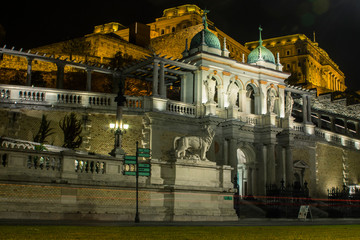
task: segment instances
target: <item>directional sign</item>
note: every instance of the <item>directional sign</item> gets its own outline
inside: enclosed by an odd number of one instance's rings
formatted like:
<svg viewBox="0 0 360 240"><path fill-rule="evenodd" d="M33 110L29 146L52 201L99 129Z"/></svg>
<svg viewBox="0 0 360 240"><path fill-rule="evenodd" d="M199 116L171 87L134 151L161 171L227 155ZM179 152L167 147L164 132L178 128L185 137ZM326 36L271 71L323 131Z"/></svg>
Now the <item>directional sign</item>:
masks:
<svg viewBox="0 0 360 240"><path fill-rule="evenodd" d="M138 171L141 172L150 172L150 168L139 168Z"/></svg>
<svg viewBox="0 0 360 240"><path fill-rule="evenodd" d="M149 153L138 153L138 157L143 157L147 158L151 156Z"/></svg>
<svg viewBox="0 0 360 240"><path fill-rule="evenodd" d="M138 172L139 176L150 176L151 173L149 172L139 172L139 174Z"/></svg>
<svg viewBox="0 0 360 240"><path fill-rule="evenodd" d="M136 156L125 156L125 160L136 160Z"/></svg>
<svg viewBox="0 0 360 240"><path fill-rule="evenodd" d="M138 148L138 152L141 153L150 153L151 150L148 148Z"/></svg>
<svg viewBox="0 0 360 240"><path fill-rule="evenodd" d="M135 176L136 174L135 170L134 172L128 171L124 171L124 175L130 175Z"/></svg>
<svg viewBox="0 0 360 240"><path fill-rule="evenodd" d="M136 160L125 160L125 164L136 164Z"/></svg>
<svg viewBox="0 0 360 240"><path fill-rule="evenodd" d="M149 164L140 163L138 164L139 168L150 168L151 165Z"/></svg>

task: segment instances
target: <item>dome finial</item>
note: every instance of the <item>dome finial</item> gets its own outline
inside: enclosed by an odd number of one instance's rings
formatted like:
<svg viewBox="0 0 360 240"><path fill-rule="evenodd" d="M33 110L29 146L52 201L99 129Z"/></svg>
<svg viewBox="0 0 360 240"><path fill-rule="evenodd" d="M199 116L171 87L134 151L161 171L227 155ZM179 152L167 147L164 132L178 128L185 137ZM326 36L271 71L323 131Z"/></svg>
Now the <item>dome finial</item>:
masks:
<svg viewBox="0 0 360 240"><path fill-rule="evenodd" d="M263 40L262 42L262 40L261 33L263 29L261 28L261 24L259 27L259 46L262 45Z"/></svg>
<svg viewBox="0 0 360 240"><path fill-rule="evenodd" d="M202 17L204 29L207 29L208 28L207 19L207 13L211 12L209 11L211 10L204 9L203 12L203 16Z"/></svg>

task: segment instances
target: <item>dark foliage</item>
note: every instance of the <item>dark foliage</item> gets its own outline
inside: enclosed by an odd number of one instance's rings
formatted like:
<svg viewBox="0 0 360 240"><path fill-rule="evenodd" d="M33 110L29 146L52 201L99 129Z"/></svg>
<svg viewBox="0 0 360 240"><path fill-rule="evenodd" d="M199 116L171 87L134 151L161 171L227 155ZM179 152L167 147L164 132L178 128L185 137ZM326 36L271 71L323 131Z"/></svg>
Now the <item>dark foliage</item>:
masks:
<svg viewBox="0 0 360 240"><path fill-rule="evenodd" d="M82 138L80 135L82 131L82 121L77 119L75 113L71 113L70 115L66 115L63 119L63 120L59 122L59 125L63 132L64 136L64 142L63 147L69 148L72 149L79 148L82 143Z"/></svg>
<svg viewBox="0 0 360 240"><path fill-rule="evenodd" d="M36 135L33 137L33 141L36 142L40 143L42 144L47 142L45 141L47 137L55 133L51 131L54 129L49 127L51 122L46 119L46 115L43 114L42 117L41 124L39 129Z"/></svg>

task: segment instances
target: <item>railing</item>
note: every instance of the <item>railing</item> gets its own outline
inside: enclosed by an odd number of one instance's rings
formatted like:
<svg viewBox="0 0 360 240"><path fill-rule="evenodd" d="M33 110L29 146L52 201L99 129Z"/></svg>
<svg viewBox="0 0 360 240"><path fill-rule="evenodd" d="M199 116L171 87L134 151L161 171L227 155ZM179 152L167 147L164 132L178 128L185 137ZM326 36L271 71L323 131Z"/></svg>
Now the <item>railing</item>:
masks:
<svg viewBox="0 0 360 240"><path fill-rule="evenodd" d="M10 97L10 90L8 89L1 89L0 92L0 99L9 99Z"/></svg>
<svg viewBox="0 0 360 240"><path fill-rule="evenodd" d="M302 123L295 123L294 121L293 125L293 129L296 131L304 132L305 128L304 130L304 127Z"/></svg>
<svg viewBox="0 0 360 240"><path fill-rule="evenodd" d="M335 143L340 145L349 147L354 148L358 150L360 150L360 140L354 139L350 137L337 133L332 132L327 130L316 128L315 129L315 135L320 138L324 139L325 141Z"/></svg>
<svg viewBox="0 0 360 240"><path fill-rule="evenodd" d="M82 160L74 160L74 166L75 172L80 173L97 173L104 174L105 172L106 163L104 161L100 161Z"/></svg>
<svg viewBox="0 0 360 240"><path fill-rule="evenodd" d="M196 107L195 105L186 103L175 101L168 100L166 108L167 112L175 113L177 114L189 116L195 116L196 114Z"/></svg>
<svg viewBox="0 0 360 240"><path fill-rule="evenodd" d="M145 102L146 98L141 96L140 97L134 96L126 96L126 103L125 107L129 110L145 110Z"/></svg>
<svg viewBox="0 0 360 240"><path fill-rule="evenodd" d="M61 171L61 157L57 156L51 156L44 154L29 154L27 160L27 168L32 169L38 169L42 170L47 169L45 170Z"/></svg>

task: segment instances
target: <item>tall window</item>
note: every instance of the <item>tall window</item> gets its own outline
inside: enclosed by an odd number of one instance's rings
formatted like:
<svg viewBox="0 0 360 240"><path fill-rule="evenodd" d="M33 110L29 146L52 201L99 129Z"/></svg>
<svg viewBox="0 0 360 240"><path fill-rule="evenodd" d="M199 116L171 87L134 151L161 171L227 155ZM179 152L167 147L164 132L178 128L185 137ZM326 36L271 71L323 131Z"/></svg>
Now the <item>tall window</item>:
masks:
<svg viewBox="0 0 360 240"><path fill-rule="evenodd" d="M247 85L246 89L247 91L246 95L248 108L248 112L252 114L255 114L255 94L254 89L251 85Z"/></svg>

